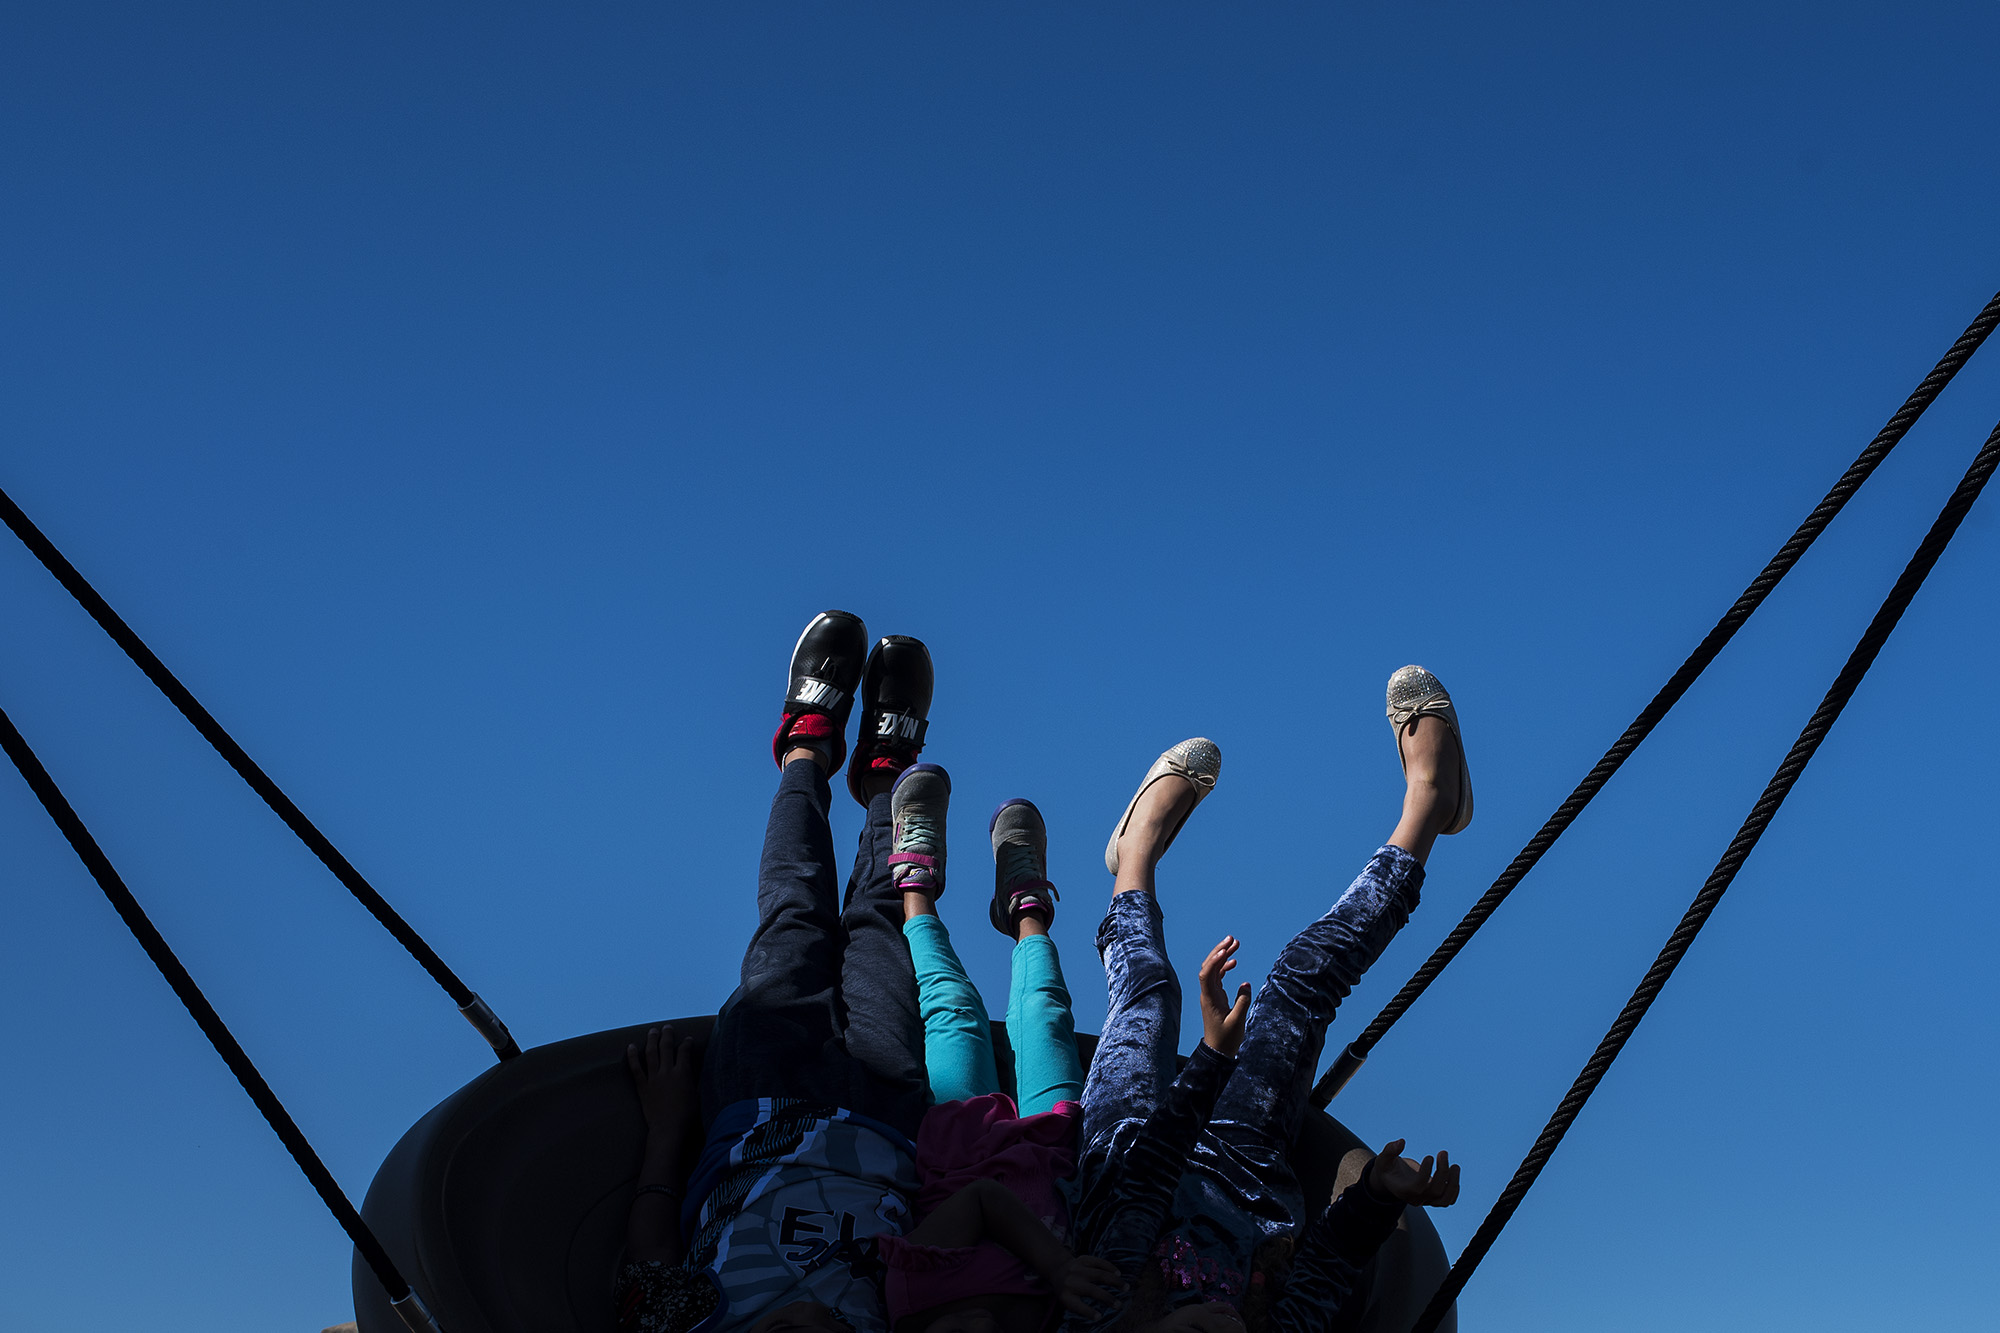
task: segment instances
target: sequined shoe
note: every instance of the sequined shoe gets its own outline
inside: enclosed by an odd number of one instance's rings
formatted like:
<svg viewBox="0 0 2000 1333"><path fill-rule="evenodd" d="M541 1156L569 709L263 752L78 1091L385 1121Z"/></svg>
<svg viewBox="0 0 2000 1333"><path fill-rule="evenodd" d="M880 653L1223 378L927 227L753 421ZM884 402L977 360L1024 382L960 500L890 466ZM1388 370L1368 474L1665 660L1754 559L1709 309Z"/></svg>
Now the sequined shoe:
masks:
<svg viewBox="0 0 2000 1333"><path fill-rule="evenodd" d="M847 754L845 731L854 701L854 693L861 680L868 639L862 619L840 610L828 610L815 617L802 633L794 649L781 722L773 738L773 757L781 765L786 751L802 746L818 749L828 757L827 773L838 771Z"/></svg>
<svg viewBox="0 0 2000 1333"><path fill-rule="evenodd" d="M946 862L946 819L951 786L947 771L939 765L918 763L903 770L891 791L893 849L887 860L892 881L903 892L921 892L936 900L944 893Z"/></svg>
<svg viewBox="0 0 2000 1333"><path fill-rule="evenodd" d="M923 749L934 686L933 665L926 646L916 638L889 635L877 642L868 657L860 683L861 715L853 762L848 769L848 786L855 799L866 807L865 780L872 776L895 776L907 770Z"/></svg>
<svg viewBox="0 0 2000 1333"><path fill-rule="evenodd" d="M1116 875L1119 863L1118 841L1128 827L1138 801L1153 784L1170 776L1182 777L1194 786L1195 802L1170 832L1162 849L1169 847L1195 806L1199 805L1214 788L1218 779L1221 760L1219 747L1206 738L1196 737L1179 742L1162 754L1149 769L1112 834L1106 848L1105 863L1111 874Z"/></svg>
<svg viewBox="0 0 2000 1333"><path fill-rule="evenodd" d="M1047 829L1039 810L1031 801L1017 798L1001 804L990 821L989 831L995 862L995 889L989 912L993 926L1010 939L1016 938L1016 921L1024 914L1039 916L1045 928L1052 924L1058 893L1046 874Z"/></svg>
<svg viewBox="0 0 2000 1333"><path fill-rule="evenodd" d="M1401 742L1403 736L1420 716L1437 716L1443 720L1452 734L1457 754L1459 785L1458 807L1448 825L1441 832L1446 835L1458 833L1470 824L1474 811L1473 791L1458 719L1452 700L1440 681L1425 668L1414 664L1401 667L1389 678L1386 694L1386 711L1397 739L1399 762L1403 762Z"/></svg>

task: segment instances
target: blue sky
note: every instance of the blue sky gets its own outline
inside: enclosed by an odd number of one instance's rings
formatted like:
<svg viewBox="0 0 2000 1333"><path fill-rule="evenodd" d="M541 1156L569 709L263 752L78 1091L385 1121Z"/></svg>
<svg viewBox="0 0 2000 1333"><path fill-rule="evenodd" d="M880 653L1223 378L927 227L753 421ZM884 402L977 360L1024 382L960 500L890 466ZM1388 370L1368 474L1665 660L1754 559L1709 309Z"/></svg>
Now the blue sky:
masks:
<svg viewBox="0 0 2000 1333"><path fill-rule="evenodd" d="M957 863L943 914L988 993L1003 990L1006 946L983 925L985 814L1013 794L1045 809L1080 1022L1103 1018L1090 938L1105 893L1101 841L1149 759L1185 734L1218 739L1225 775L1162 871L1173 945L1185 971L1227 929L1255 975L1388 833L1400 788L1379 691L1396 665L1427 663L1459 698L1479 797L1479 821L1434 854L1424 907L1342 1013L1354 1032L1485 887L2000 284L1991 6L1476 6L757 5L549 8L16 6L0 19L0 482L528 1044L717 1005L745 939L784 658L803 620L829 604L930 642L940 670L929 755L954 772ZM2000 528L1977 511L1692 953L1461 1302L1467 1330L1985 1328L1995 1211L1991 859ZM314 1330L349 1314L345 1240L27 794L7 777L0 804L0 1324L12 1330ZM1731 649L1371 1061L1336 1109L1365 1136L1450 1146L1467 1198L1437 1221L1457 1251L1723 848L2000 409L2000 351L1976 359ZM23 552L0 549L0 697L354 1198L406 1126L489 1062L450 1006Z"/></svg>

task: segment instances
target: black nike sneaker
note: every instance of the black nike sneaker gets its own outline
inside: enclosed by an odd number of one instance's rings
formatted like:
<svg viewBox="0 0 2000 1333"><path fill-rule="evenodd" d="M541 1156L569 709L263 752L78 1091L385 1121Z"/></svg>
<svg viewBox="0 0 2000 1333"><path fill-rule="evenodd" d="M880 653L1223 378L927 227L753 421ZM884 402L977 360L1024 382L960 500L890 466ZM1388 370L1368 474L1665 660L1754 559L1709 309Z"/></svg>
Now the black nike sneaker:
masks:
<svg viewBox="0 0 2000 1333"><path fill-rule="evenodd" d="M846 756L845 732L863 670L868 641L866 628L861 618L840 610L828 610L815 617L802 633L792 654L789 684L781 722L773 738L773 759L782 764L785 751L801 746L817 747L829 757L829 773L838 770Z"/></svg>
<svg viewBox="0 0 2000 1333"><path fill-rule="evenodd" d="M873 775L897 776L907 769L923 750L934 683L932 662L926 646L918 639L902 636L887 636L878 641L868 657L860 688L862 711L854 757L848 772L849 791L865 807L864 780Z"/></svg>

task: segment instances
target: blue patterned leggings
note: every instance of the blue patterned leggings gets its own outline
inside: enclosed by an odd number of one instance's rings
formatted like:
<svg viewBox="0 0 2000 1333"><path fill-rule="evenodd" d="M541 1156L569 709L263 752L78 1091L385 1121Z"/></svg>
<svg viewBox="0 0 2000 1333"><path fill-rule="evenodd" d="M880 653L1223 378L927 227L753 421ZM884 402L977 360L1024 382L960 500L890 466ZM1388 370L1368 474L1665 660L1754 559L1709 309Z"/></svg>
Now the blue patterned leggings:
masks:
<svg viewBox="0 0 2000 1333"><path fill-rule="evenodd" d="M1284 1156L1297 1135L1328 1027L1339 1004L1408 919L1418 900L1424 867L1406 851L1391 844L1380 849L1327 914L1301 931L1282 952L1254 1000L1239 1061L1218 1103L1196 1165L1203 1165L1210 1137L1226 1146L1223 1155L1263 1176L1267 1186L1284 1186L1291 1175ZM1109 1012L1085 1090L1084 1153L1103 1149L1118 1124L1145 1118L1175 1076L1182 999L1180 985L1165 951L1162 912L1153 892L1136 891L1115 895L1097 936L1109 989Z"/></svg>

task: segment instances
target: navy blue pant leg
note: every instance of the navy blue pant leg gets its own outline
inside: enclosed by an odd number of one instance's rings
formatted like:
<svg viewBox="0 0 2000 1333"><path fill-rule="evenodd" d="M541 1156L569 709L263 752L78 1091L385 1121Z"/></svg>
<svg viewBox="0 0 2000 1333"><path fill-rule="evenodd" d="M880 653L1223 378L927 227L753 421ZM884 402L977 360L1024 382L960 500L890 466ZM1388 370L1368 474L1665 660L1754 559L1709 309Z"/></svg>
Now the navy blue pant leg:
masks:
<svg viewBox="0 0 2000 1333"><path fill-rule="evenodd" d="M870 802L839 925L844 948L841 965L841 1014L846 1052L854 1063L855 1088L844 1105L890 1124L913 1139L930 1099L924 1052L924 1032L913 960L903 933L903 897L890 878L888 859L894 848L889 796L886 792Z"/></svg>
<svg viewBox="0 0 2000 1333"><path fill-rule="evenodd" d="M841 955L834 848L828 814L832 791L817 763L804 758L785 767L771 807L759 869L757 926L744 956L738 988L723 1006L703 1057L702 1102L705 1119L732 1102L760 1096L826 1097L822 1075L841 1064L838 1001Z"/></svg>

